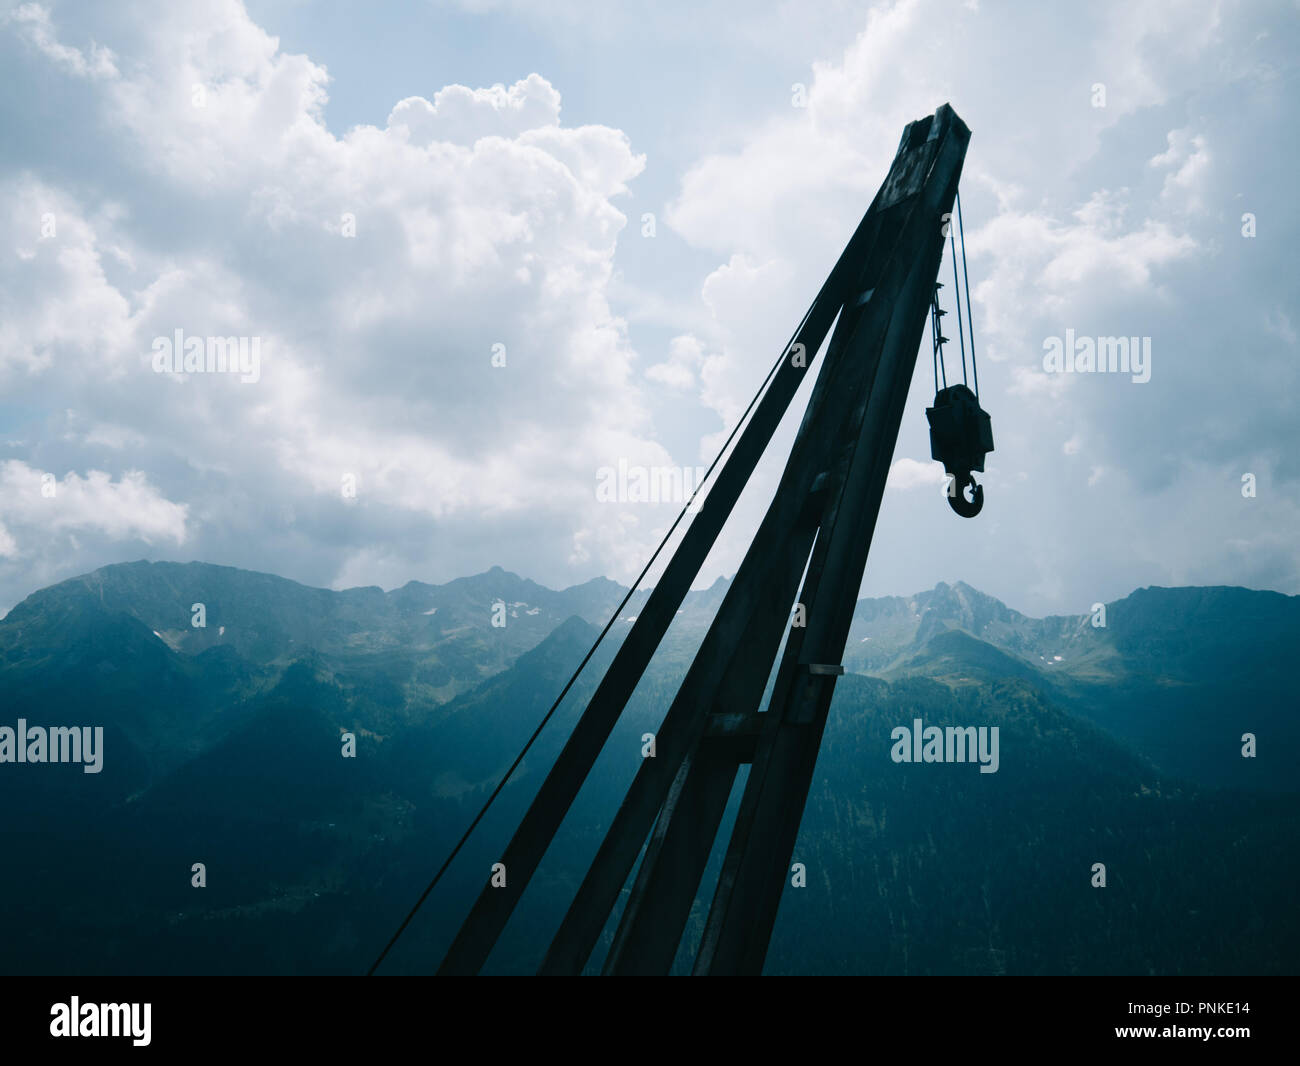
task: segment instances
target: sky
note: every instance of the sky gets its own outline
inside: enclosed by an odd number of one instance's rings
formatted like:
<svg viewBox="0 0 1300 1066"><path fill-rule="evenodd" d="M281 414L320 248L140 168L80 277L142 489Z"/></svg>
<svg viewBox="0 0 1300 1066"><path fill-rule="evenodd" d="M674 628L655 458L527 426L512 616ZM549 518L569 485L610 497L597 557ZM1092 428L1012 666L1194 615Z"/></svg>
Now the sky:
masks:
<svg viewBox="0 0 1300 1066"><path fill-rule="evenodd" d="M961 190L982 403L994 420L983 515L963 521L947 509L923 414L934 393L926 336L903 421L861 594L898 596L961 579L1030 615L1081 613L1147 585L1241 585L1300 594L1300 429L1297 394L1298 3L805 3L373 2L193 0L114 4L0 1L0 612L42 587L110 563L139 559L212 561L331 588L443 581L500 566L549 586L634 578L681 507L598 492L611 468L694 471L710 462L783 347L885 176L904 125L948 101L972 130ZM695 585L733 574L774 491L808 390L801 392ZM1146 373L1057 373L1044 356L1066 338L1133 337L1151 353ZM247 372L197 373L165 361L179 339L243 338Z"/></svg>

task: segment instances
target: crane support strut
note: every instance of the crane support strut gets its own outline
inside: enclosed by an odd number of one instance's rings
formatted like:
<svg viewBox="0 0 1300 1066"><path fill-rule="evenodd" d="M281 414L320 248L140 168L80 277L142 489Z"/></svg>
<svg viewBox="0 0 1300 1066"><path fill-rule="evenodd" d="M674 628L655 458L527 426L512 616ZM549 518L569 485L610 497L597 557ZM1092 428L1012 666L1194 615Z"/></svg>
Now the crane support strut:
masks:
<svg viewBox="0 0 1300 1066"><path fill-rule="evenodd" d="M795 334L785 359L500 859L511 873L507 887L485 886L444 958L439 974L479 972L576 796L828 333L833 332L777 491L657 734L655 759L644 759L541 964L540 974L577 974L585 968L635 866L635 876L603 968L607 974L664 974L671 968L739 770L747 763L749 771L693 968L695 974L757 974L762 970L822 738L924 328L933 305L935 285L970 132L949 105L907 126L887 177ZM766 711L760 705L777 656L780 664ZM804 625L790 626L795 603L804 605Z"/></svg>

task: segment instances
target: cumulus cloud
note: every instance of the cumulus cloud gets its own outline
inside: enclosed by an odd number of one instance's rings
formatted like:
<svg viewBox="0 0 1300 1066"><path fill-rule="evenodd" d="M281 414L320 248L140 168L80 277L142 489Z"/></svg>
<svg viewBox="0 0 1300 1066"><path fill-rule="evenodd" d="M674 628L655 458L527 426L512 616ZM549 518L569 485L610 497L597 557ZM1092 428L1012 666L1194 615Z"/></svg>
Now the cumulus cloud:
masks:
<svg viewBox="0 0 1300 1066"><path fill-rule="evenodd" d="M10 527L31 530L40 538L71 531L96 531L116 539L137 538L147 543L167 541L182 545L186 536L186 507L163 498L140 471L129 470L116 482L105 471L91 470L83 477L72 471L60 478L51 473L33 469L21 461L10 460L0 465L0 489L6 501L5 516Z"/></svg>
<svg viewBox="0 0 1300 1066"><path fill-rule="evenodd" d="M447 86L436 93L432 102L419 97L410 97L399 102L388 117L387 128L401 130L411 143L425 147L434 141L467 145L484 136L515 137L524 132L542 127L559 126L561 95L541 76L536 73L508 88L500 84L484 89L473 89L460 85Z"/></svg>
<svg viewBox="0 0 1300 1066"><path fill-rule="evenodd" d="M8 387L50 413L27 427L26 459L108 463L117 471L145 467L168 492L190 502L196 545L218 550L255 528L269 569L280 569L305 539L333 565L325 580L352 581L378 553L371 541L394 537L386 553L416 573L428 566L429 542L441 539L440 577L497 561L482 528L495 522L554 529L553 551L564 555L571 509L593 509L595 470L608 461L665 462L635 388L626 328L604 295L624 217L615 202L645 165L621 130L559 125L559 92L539 75L483 90L450 85L428 101L410 97L395 106L386 127L359 127L335 137L322 121L328 73L306 57L286 54L235 2L210 1L118 16L116 54L127 58L84 103L96 124L118 130L123 151L99 162L90 197L23 168L5 175L1 235L18 254L0 264L5 291L0 370ZM179 330L188 337L256 340L262 365L255 385L229 375L154 374L151 348ZM39 30L45 55L62 57L57 18L43 11L21 23ZM180 241L155 231L151 196L187 218ZM103 528L108 537L141 534L121 524ZM7 525L21 552L27 526Z"/></svg>
<svg viewBox="0 0 1300 1066"><path fill-rule="evenodd" d="M647 368L646 373L647 378L675 389L690 389L696 385L697 373L705 357L703 345L698 339L691 335L682 335L672 339L669 349L668 358L665 362L655 364Z"/></svg>
<svg viewBox="0 0 1300 1066"><path fill-rule="evenodd" d="M902 592L960 576L1029 609L1067 609L1162 580L1254 581L1300 592L1297 552L1270 532L1294 524L1296 334L1291 275L1293 154L1276 132L1292 121L1295 28L1269 8L1114 2L1074 12L905 0L809 14L773 4L739 26L724 3L664 14L664 25L682 36L730 26L715 37L717 83L747 77L742 122L719 128L696 78L648 89L629 73L564 112L560 93L584 82L581 67L517 71L511 84L406 84L346 131L329 125L331 74L320 58L293 53L234 0L176 4L13 7L0 24L0 63L15 91L0 98L7 136L0 159L0 386L6 390L4 469L75 472L85 500L113 515L138 506L140 520L66 525L44 539L41 514L0 502L0 605L41 583L149 548L339 584L445 579L500 563L550 583L635 573L673 514L595 500L599 467L708 461L741 414L883 178L903 125L949 99L975 131L962 188L983 401L995 419L984 515L961 523L923 485L936 476L922 413L930 368L919 366L868 571L868 590ZM1066 331L1152 339L1151 383L1044 373L1043 341ZM637 242L638 280L624 274L628 214L640 215L648 159L625 131L657 123L686 159L674 179L657 240ZM257 340L262 364L255 385L228 374L155 374L152 345L175 334ZM583 3L524 20L583 48L641 48L644 21ZM703 578L735 570L797 422L799 401ZM627 304L653 308L664 334L634 345ZM761 93L753 56L794 56ZM1243 469L1259 474L1261 494L1247 505L1235 493ZM1258 237L1243 237L1245 214L1258 219ZM573 112L607 123L564 124Z"/></svg>
<svg viewBox="0 0 1300 1066"><path fill-rule="evenodd" d="M1262 461L1278 476L1295 478L1294 364L1284 368L1274 356L1294 349L1294 334L1268 327L1285 320L1282 247L1249 243L1240 236L1243 188L1281 212L1280 229L1294 234L1296 215L1281 200L1292 160L1268 127L1290 112L1278 85L1281 69L1295 70L1275 36L1284 15L1228 5L1102 5L1068 17L1058 11L953 9L924 0L876 4L843 52L814 61L804 106L776 110L737 142L704 155L687 171L666 216L678 235L721 260L700 291L723 339L719 382L758 381L771 348L753 340L784 336L801 311L789 279L819 280L884 175L903 125L949 99L974 130L962 189L983 402L994 418L995 464L1013 460L1026 477L1022 484L1002 484L991 465L982 527L962 524L968 544L921 493L884 509L874 549L891 559L871 591L905 592L933 581L932 550L916 551L917 538L965 562L955 575L1047 609L1063 609L1103 584L1107 595L1123 595L1129 583L1172 582L1190 569L1161 562L1171 535L1223 583L1246 579L1247 570L1222 553L1224 517L1190 527L1171 500L1212 491L1233 508L1238 471ZM1068 331L1081 336L1146 338L1153 349L1151 384L1116 376L1048 374L1042 363L1045 342ZM924 364L918 369L889 484L899 489L923 483L927 448L920 400L932 386ZM1250 513L1251 538L1271 543L1271 530L1300 519L1293 499L1282 495ZM1273 586L1300 592L1299 554L1282 563L1272 550ZM954 285L947 257L940 273L950 300ZM1092 530L1100 507L1112 532ZM1097 544L1116 545L1098 562Z"/></svg>

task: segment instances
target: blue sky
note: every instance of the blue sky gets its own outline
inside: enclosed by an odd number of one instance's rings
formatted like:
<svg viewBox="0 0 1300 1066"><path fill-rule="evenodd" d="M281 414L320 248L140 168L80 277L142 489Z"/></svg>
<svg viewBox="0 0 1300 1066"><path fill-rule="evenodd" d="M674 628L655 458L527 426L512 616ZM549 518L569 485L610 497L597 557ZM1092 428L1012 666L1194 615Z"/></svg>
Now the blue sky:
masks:
<svg viewBox="0 0 1300 1066"><path fill-rule="evenodd" d="M581 2L352 5L301 0L196 0L177 4L8 3L0 5L0 185L0 611L42 586L110 562L141 558L217 561L332 587L445 580L500 565L552 586L635 575L677 508L595 497L601 467L706 465L775 357L882 180L904 124L950 101L974 131L962 188L983 399L995 422L984 515L964 523L945 507L922 413L932 394L928 356L920 359L862 592L898 595L961 578L1030 613L1074 613L1147 584L1237 584L1300 593L1295 166L1298 14L1295 3L1008 4L936 2L623 6ZM1152 377L1047 374L1043 346L1064 334L1150 338ZM258 338L259 377L155 373L154 342L180 328L186 336ZM775 484L798 412L793 412L699 580L733 572Z"/></svg>

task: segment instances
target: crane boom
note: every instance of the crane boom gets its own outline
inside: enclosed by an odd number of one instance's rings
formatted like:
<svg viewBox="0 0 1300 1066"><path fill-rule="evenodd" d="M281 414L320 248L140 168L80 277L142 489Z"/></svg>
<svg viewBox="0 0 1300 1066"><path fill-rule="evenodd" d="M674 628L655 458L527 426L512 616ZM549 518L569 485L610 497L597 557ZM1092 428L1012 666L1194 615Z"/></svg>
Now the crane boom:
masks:
<svg viewBox="0 0 1300 1066"><path fill-rule="evenodd" d="M667 973L673 961L739 769L751 766L694 966L696 975L761 972L812 776L927 317L970 133L950 106L906 126L889 174L796 332L762 400L500 859L509 873L506 887L485 886L443 960L439 974L477 973L486 960L753 471L831 326L835 327L776 494L657 734L655 757L644 759L541 965L541 974L579 973L584 968L644 846L645 851L603 968L607 974ZM764 687L779 654L781 660L768 709L761 710ZM805 625L790 625L796 603Z"/></svg>

